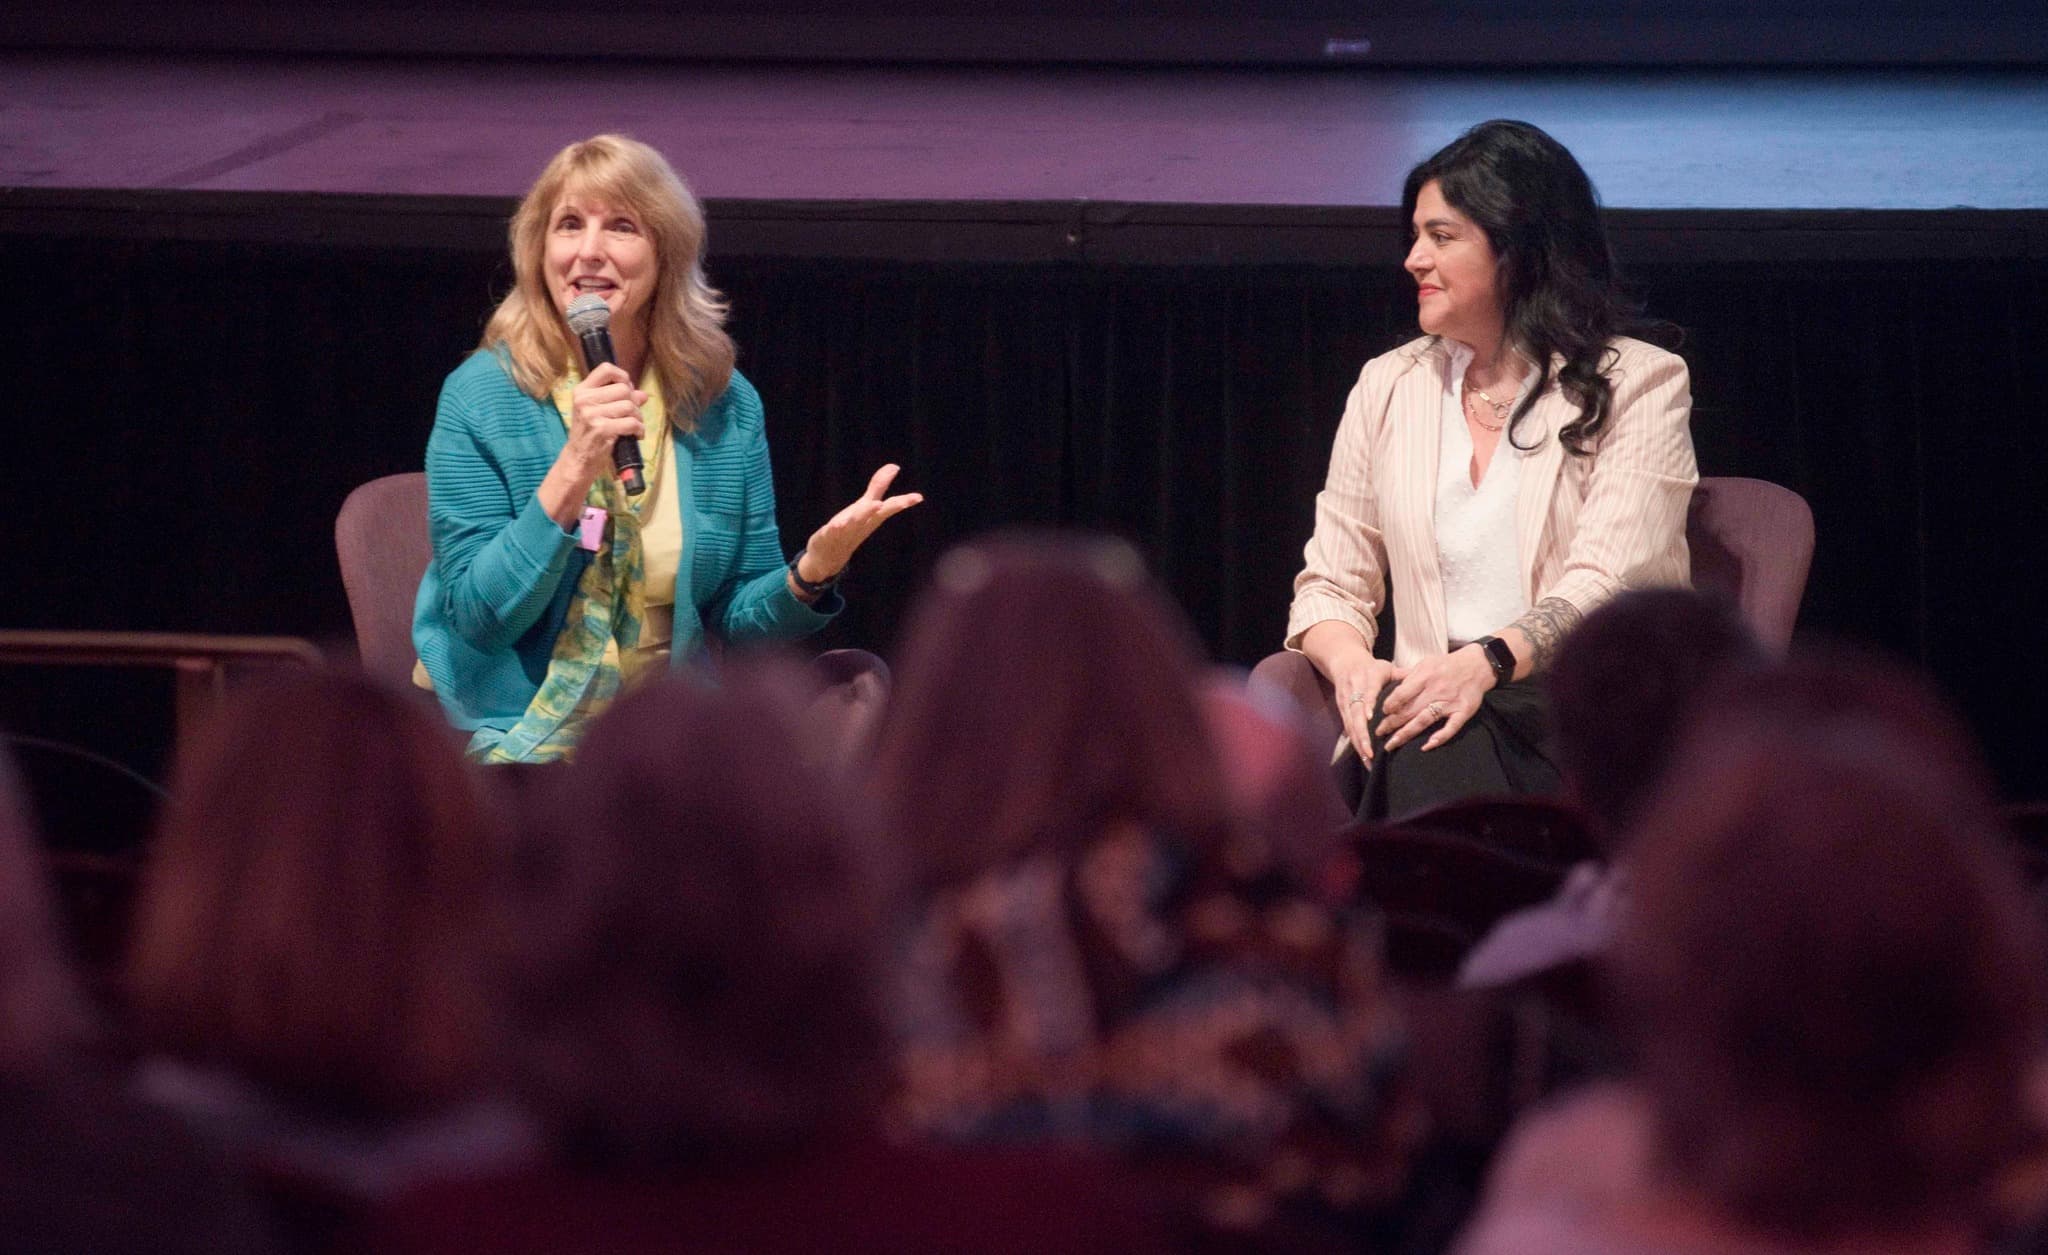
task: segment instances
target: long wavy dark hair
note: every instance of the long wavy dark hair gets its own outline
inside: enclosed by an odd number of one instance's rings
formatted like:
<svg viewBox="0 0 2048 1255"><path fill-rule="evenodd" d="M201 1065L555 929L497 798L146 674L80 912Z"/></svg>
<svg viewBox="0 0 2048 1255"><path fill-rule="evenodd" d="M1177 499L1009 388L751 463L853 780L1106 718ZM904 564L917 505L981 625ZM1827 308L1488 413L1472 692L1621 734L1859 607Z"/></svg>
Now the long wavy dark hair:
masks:
<svg viewBox="0 0 2048 1255"><path fill-rule="evenodd" d="M1613 336L1640 326L1640 307L1622 293L1593 185L1569 151L1538 127L1520 121L1492 120L1477 125L1413 169L1405 179L1402 219L1411 229L1420 189L1434 180L1446 202L1475 222L1485 233L1497 257L1499 285L1504 292L1504 329L1509 342L1534 359L1539 376L1512 416L1507 436L1520 449L1516 428L1551 381L1553 355L1563 359L1555 378L1581 412L1558 433L1562 445L1576 455L1590 452L1608 420L1612 388L1604 373Z"/></svg>

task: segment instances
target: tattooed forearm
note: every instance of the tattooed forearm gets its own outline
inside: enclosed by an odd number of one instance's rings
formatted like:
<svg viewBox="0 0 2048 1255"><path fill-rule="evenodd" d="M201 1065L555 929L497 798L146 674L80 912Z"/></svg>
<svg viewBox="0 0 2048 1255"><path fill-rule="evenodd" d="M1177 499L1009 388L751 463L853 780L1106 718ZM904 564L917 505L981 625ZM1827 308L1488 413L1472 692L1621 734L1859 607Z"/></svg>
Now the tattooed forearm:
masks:
<svg viewBox="0 0 2048 1255"><path fill-rule="evenodd" d="M1554 597L1541 599L1527 612L1508 626L1521 632L1530 645L1529 669L1531 673L1544 670L1552 660L1560 642L1580 621L1583 616L1576 606L1564 599Z"/></svg>

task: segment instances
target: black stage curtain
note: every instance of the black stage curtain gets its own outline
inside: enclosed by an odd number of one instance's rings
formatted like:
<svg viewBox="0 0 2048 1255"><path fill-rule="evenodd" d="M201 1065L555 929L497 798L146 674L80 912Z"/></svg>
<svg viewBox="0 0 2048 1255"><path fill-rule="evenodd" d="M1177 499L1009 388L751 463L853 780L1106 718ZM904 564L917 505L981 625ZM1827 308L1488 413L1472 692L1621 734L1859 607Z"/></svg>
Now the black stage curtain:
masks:
<svg viewBox="0 0 2048 1255"><path fill-rule="evenodd" d="M1408 283L1391 261L1373 256L1354 267L902 264L714 257L712 273L731 297L742 366L767 401L787 547L860 490L873 466L896 459L929 503L889 526L856 560L848 611L818 644L889 649L919 576L949 543L1004 524L1072 525L1118 532L1141 546L1219 660L1248 664L1275 647L1332 432L1359 365L1413 326ZM440 378L469 349L509 271L500 257L453 250L14 237L0 253L0 276L17 305L5 351L17 417L6 470L19 524L4 561L8 625L281 632L346 646L349 625L330 540L335 510L354 483L418 466ZM1695 433L1704 472L1765 477L1801 491L1816 509L1820 541L1802 626L1891 649L1928 665L1976 723L2010 794L2048 797L2048 777L2027 728L2048 691L2033 643L2048 501L2040 474L2048 263L1970 261L1666 263L1634 272L1650 310L1683 328L1697 399Z"/></svg>

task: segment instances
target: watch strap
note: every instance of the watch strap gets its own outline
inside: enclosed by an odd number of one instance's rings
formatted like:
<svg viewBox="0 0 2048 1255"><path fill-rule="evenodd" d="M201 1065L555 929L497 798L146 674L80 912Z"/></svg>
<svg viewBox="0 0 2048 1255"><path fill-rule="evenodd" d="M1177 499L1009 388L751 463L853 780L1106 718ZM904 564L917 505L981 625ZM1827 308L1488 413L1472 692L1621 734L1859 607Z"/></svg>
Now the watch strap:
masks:
<svg viewBox="0 0 2048 1255"><path fill-rule="evenodd" d="M1478 639L1474 643L1480 645L1485 656L1494 673L1497 685L1505 685L1512 680L1516 665L1516 659L1511 649L1505 641L1496 636L1488 635Z"/></svg>
<svg viewBox="0 0 2048 1255"><path fill-rule="evenodd" d="M811 581L804 578L799 571L799 564L808 549L800 549L788 562L788 570L791 581L807 596L813 598L821 597L836 586L845 573L844 568L822 581Z"/></svg>

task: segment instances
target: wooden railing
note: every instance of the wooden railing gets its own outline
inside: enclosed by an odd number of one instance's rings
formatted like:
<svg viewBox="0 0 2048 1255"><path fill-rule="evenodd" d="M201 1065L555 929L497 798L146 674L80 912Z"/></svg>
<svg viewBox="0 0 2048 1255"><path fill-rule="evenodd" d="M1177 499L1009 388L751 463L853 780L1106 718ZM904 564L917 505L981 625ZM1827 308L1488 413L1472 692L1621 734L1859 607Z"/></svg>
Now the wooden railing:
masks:
<svg viewBox="0 0 2048 1255"><path fill-rule="evenodd" d="M251 665L299 665L317 667L325 661L318 647L299 637L204 634L135 631L44 630L0 629L0 664L163 667L173 672L176 727L180 738L219 701L224 692L230 670Z"/></svg>

